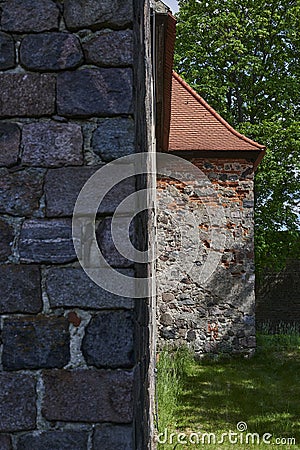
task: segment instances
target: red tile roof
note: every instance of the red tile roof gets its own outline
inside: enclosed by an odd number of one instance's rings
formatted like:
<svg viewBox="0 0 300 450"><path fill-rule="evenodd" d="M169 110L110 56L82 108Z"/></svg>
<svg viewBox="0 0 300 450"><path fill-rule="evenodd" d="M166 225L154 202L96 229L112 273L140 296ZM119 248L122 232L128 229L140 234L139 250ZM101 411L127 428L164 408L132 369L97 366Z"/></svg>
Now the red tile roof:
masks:
<svg viewBox="0 0 300 450"><path fill-rule="evenodd" d="M263 151L265 147L242 135L229 125L213 108L208 105L206 101L193 90L177 73L173 72L172 81L171 116L168 151L209 151Z"/></svg>

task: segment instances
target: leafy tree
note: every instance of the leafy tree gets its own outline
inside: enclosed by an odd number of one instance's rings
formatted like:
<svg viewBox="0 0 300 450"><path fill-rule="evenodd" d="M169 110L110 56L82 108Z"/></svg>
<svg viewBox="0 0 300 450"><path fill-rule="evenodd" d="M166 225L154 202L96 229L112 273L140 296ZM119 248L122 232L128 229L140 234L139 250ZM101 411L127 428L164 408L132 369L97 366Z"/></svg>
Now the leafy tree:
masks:
<svg viewBox="0 0 300 450"><path fill-rule="evenodd" d="M256 265L258 272L264 268L274 268L278 270L284 267L287 258L300 258L299 237L299 219L300 185L299 181L300 167L300 121L285 121L274 118L274 120L265 120L260 123L253 125L249 123L241 124L239 128L244 133L265 144L268 150L256 173L255 180L255 195L256 199L255 214Z"/></svg>
<svg viewBox="0 0 300 450"><path fill-rule="evenodd" d="M180 11L177 15L177 41L175 53L175 66L177 71L190 84L225 118L240 131L267 146L267 153L256 174L256 262L259 269L268 265L282 267L287 257L293 257L299 249L295 246L299 215L300 185L299 181L300 165L300 0L179 0ZM279 230L287 230L280 245Z"/></svg>

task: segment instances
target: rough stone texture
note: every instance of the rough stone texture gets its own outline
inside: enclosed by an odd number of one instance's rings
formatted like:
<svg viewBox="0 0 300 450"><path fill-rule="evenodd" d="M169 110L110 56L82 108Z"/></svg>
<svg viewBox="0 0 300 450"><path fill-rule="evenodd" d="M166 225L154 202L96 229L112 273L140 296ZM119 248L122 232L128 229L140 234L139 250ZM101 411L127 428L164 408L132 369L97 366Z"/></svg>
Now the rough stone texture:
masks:
<svg viewBox="0 0 300 450"><path fill-rule="evenodd" d="M5 220L0 218L0 261L4 261L11 255L12 251L12 245L14 238L14 231L12 226Z"/></svg>
<svg viewBox="0 0 300 450"><path fill-rule="evenodd" d="M15 373L11 374L4 373L0 373L0 432L10 432L28 430L34 429L36 425L36 383L33 376L29 375Z"/></svg>
<svg viewBox="0 0 300 450"><path fill-rule="evenodd" d="M42 299L40 283L41 281L40 272L38 267L33 265L28 266L24 265L0 265L0 313L32 313L32 314L40 312L42 309Z"/></svg>
<svg viewBox="0 0 300 450"><path fill-rule="evenodd" d="M4 70L9 69L14 67L15 63L15 49L14 42L13 38L9 35L5 34L7 33L0 32L0 70Z"/></svg>
<svg viewBox="0 0 300 450"><path fill-rule="evenodd" d="M104 450L118 449L119 450L133 450L132 433L132 428L129 426L122 426L106 424L103 424L96 429L94 433L93 444L93 449L95 450L99 449Z"/></svg>
<svg viewBox="0 0 300 450"><path fill-rule="evenodd" d="M67 26L69 29L74 30L82 28L87 28L96 29L105 25L124 27L126 25L130 24L132 20L132 13L133 3L129 0L115 0L113 5L111 1L106 0L99 2L99 0L87 0L83 2L78 2L78 0L66 0L65 3L64 15Z"/></svg>
<svg viewBox="0 0 300 450"><path fill-rule="evenodd" d="M53 33L48 32L43 34L25 36L21 43L20 52L20 62L26 69L37 71L58 71L77 67L83 62L83 55L79 39L75 35L68 33Z"/></svg>
<svg viewBox="0 0 300 450"><path fill-rule="evenodd" d="M0 166L11 166L17 164L18 160L20 141L20 135L21 135L19 127L13 123L0 123Z"/></svg>
<svg viewBox="0 0 300 450"><path fill-rule="evenodd" d="M81 127L76 124L59 123L52 121L43 123L32 123L24 126L22 133L22 141L23 151L22 160L23 164L32 166L53 167L68 165L81 165L83 162L83 156L82 151L83 141Z"/></svg>
<svg viewBox="0 0 300 450"><path fill-rule="evenodd" d="M20 171L12 172L5 168L0 168L0 213L9 214L17 216L30 216L33 212L39 208L39 201L42 195L43 191L44 171L37 169L29 169Z"/></svg>
<svg viewBox="0 0 300 450"><path fill-rule="evenodd" d="M49 217L72 216L76 200L82 188L88 179L95 173L98 168L92 167L82 167L80 168L65 168L52 170L48 171L45 181L46 215ZM132 178L116 185L105 197L101 203L98 212L108 214L113 213L120 202L135 191L135 180ZM97 191L95 186L95 196Z"/></svg>
<svg viewBox="0 0 300 450"><path fill-rule="evenodd" d="M105 422L130 423L132 419L132 399L133 373L128 371L84 370L79 370L71 371L63 370L45 371L43 374L45 393L43 401L42 413L46 419L73 422Z"/></svg>
<svg viewBox="0 0 300 450"><path fill-rule="evenodd" d="M48 74L17 74L0 74L1 91L0 92L0 116L4 117L23 116L31 117L49 115L54 114L55 110L55 76Z"/></svg>
<svg viewBox="0 0 300 450"><path fill-rule="evenodd" d="M19 450L34 450L32 449L41 450L86 450L87 446L88 436L86 432L80 431L69 430L65 431L50 431L42 432L39 434L26 434L21 436L18 440L16 449Z"/></svg>
<svg viewBox="0 0 300 450"><path fill-rule="evenodd" d="M1 450L12 450L12 448L11 439L9 435L0 435L0 446Z"/></svg>
<svg viewBox="0 0 300 450"><path fill-rule="evenodd" d="M105 290L94 283L85 273L82 268L63 268L48 268L46 275L46 290L49 298L50 304L52 308L69 307L70 308L78 307L84 309L93 309L124 308L129 309L133 308L133 300L125 297L120 297ZM121 272L128 276L134 276L134 271L125 269ZM103 276L105 276L105 269Z"/></svg>
<svg viewBox="0 0 300 450"><path fill-rule="evenodd" d="M76 254L73 246L72 235L71 220L65 219L55 220L29 220L25 221L22 227L19 244L19 249L21 261L26 262L64 263L76 260Z"/></svg>
<svg viewBox="0 0 300 450"><path fill-rule="evenodd" d="M96 230L96 236L99 247L104 257L109 264L114 267L130 267L133 263L125 257L119 253L115 246L112 238L111 229L111 218L104 218ZM116 225L115 232L118 234L127 238L128 232L126 226L122 224L122 220ZM133 228L131 227L131 238L133 235Z"/></svg>
<svg viewBox="0 0 300 450"><path fill-rule="evenodd" d="M104 30L95 37L83 43L83 47L86 60L88 63L103 66L118 67L131 65L133 62L133 38L131 30L118 31Z"/></svg>
<svg viewBox="0 0 300 450"><path fill-rule="evenodd" d="M95 1L43 0L0 0L0 30L11 36L15 43L16 67L1 75L0 118L18 125L21 133L13 135L15 141L10 152L5 135L0 166L8 169L7 176L18 178L21 173L43 173L45 180L39 206L26 215L19 209L0 218L0 239L5 236L0 248L0 277L0 314L2 306L4 316L1 321L0 355L2 372L18 377L32 375L36 385L28 395L14 383L13 394L3 386L14 406L7 408L6 402L0 408L6 421L8 432L12 431L12 449L67 449L105 447L109 441L111 448L134 446L128 428L119 429L119 424L137 424L135 433L139 441L136 448L147 448L149 429L148 416L152 417L148 402L149 325L149 304L142 302L138 323L135 300L116 296L97 287L79 268L71 237L71 221L61 214L68 215L80 180L79 169L93 167L102 163L101 156L92 153L91 144L92 133L103 123L101 119L122 118L119 122L105 122L105 128L111 123L119 146L109 156L107 147L103 151L103 162L133 152L132 138L136 133L132 126L135 120L140 138L137 147L147 152L152 137L146 110L150 113L150 84L144 82L145 68L150 73L151 67L142 50L148 51L149 35L145 37L143 20L148 22L150 15L148 2L135 2L135 55L139 59L132 63L132 34L129 30L132 18L132 0ZM82 340L89 325L89 336L93 325L89 321L103 311L112 310L123 316L128 310L134 317L135 332L134 349L139 359L132 370L87 368L81 349ZM135 185L130 183L119 187L106 198L96 222L103 219L104 213L112 213L117 201L130 194ZM78 21L92 20L91 28L85 26L71 36L62 17L70 5L79 11ZM89 42L91 58L97 58L96 46L102 42L102 52L93 64L83 60L79 40L84 44ZM61 316L70 330L70 336L59 339L56 324ZM15 421L31 417L31 407L37 415L30 425L15 425ZM14 198L15 203L32 202L36 192L28 200L21 190ZM97 362L100 350L89 342L89 357ZM139 239L147 240L147 220L139 233ZM106 281L110 279L110 271L100 268L100 273ZM127 367L128 356L119 353L120 363ZM104 421L116 430L113 435L101 425ZM66 83L57 89L56 78ZM126 269L120 272L133 275L136 271ZM125 164L117 164L124 174ZM105 187L108 179L104 177L101 181ZM133 81L131 64L136 72ZM135 280L131 277L129 283L135 286ZM3 31L4 26L15 31ZM42 280L38 276L38 262ZM132 332L132 325L124 333ZM11 240L5 234L9 229ZM113 329L114 334L123 331ZM43 305L40 297L42 287Z"/></svg>
<svg viewBox="0 0 300 450"><path fill-rule="evenodd" d="M94 152L101 157L104 161L108 162L121 157L134 153L135 149L134 123L132 119L122 118L114 118L110 119L102 119L99 125L93 135L92 142L92 147Z"/></svg>
<svg viewBox="0 0 300 450"><path fill-rule="evenodd" d="M205 181L202 187L193 186L188 180L186 184L165 179L158 182L158 209L160 213L158 219L158 238L160 255L157 266L158 284L158 326L161 342L168 341L177 345L188 343L197 353L218 352L242 352L250 354L255 350L255 301L254 290L253 209L249 206L253 199L253 175L251 163L245 160L207 159L192 160L207 176L211 182ZM188 240L189 251L181 251L182 235L189 237L191 223L194 219L196 226L196 235L197 255L192 257L193 249ZM187 219L187 225L181 222L181 217L188 217L192 213L193 219ZM203 270L208 270L208 278L202 280L201 275ZM212 263L210 257L214 253L217 257L216 265ZM217 231L218 239L213 242L212 234ZM219 216L220 204L223 208L223 217Z"/></svg>
<svg viewBox="0 0 300 450"><path fill-rule="evenodd" d="M128 114L132 113L132 74L131 69L116 69L105 68L101 69L84 69L73 72L66 72L58 74L57 83L57 94L58 114L70 117L81 117L102 116L124 114Z"/></svg>
<svg viewBox="0 0 300 450"><path fill-rule="evenodd" d="M48 30L54 30L58 28L59 11L55 3L51 0L6 0L2 6L3 12L2 11L1 25L3 30L17 33L36 32L40 32Z"/></svg>
<svg viewBox="0 0 300 450"><path fill-rule="evenodd" d="M61 368L68 363L70 358L69 343L70 338L68 328L68 320L62 317L58 317L36 316L38 317L25 318L5 319L2 333L3 347L2 362L5 370L37 369L42 368Z"/></svg>
<svg viewBox="0 0 300 450"><path fill-rule="evenodd" d="M126 311L105 311L92 318L86 329L86 332L82 344L82 350L88 365L92 365L99 368L103 367L110 368L127 367L132 367L134 363L133 338L133 317L131 312Z"/></svg>

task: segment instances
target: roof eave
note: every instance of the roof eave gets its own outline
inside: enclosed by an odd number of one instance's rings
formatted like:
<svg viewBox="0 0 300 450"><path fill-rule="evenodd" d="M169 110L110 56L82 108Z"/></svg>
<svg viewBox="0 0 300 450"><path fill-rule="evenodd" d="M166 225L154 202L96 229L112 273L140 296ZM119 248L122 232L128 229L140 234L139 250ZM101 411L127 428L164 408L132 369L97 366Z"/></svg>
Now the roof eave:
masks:
<svg viewBox="0 0 300 450"><path fill-rule="evenodd" d="M169 135L170 130L171 108L172 76L174 52L176 33L176 20L168 8L163 2L156 0L151 1L154 16L155 34L155 48L154 50L155 56L153 64L156 82L155 85L156 112L156 133L157 147L159 151L168 151Z"/></svg>
<svg viewBox="0 0 300 450"><path fill-rule="evenodd" d="M177 156L183 157L185 159L189 160L197 158L212 158L245 159L251 161L253 164L253 170L256 171L263 158L265 155L266 151L265 149L245 150L209 150L211 149L203 150L205 149L200 150L194 149L195 150L177 149L173 150L169 149L169 152Z"/></svg>
<svg viewBox="0 0 300 450"><path fill-rule="evenodd" d="M180 77L174 70L172 76L193 96L202 106L206 108L209 113L210 113L223 125L233 134L240 139L241 139L249 144L254 147L253 151L258 149L264 151L266 147L263 145L258 143L243 135L236 130L224 119L204 100L199 94Z"/></svg>

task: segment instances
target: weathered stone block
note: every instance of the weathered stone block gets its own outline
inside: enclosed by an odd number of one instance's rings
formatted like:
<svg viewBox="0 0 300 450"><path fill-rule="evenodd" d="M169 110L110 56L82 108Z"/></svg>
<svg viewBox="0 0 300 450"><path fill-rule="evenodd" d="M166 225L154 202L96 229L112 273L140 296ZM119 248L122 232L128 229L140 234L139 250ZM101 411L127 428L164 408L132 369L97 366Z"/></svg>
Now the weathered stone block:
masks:
<svg viewBox="0 0 300 450"><path fill-rule="evenodd" d="M132 450L133 446L132 437L133 432L131 426L125 425L122 426L118 425L103 424L98 427L95 431L93 441L93 447L95 450L99 449L104 450L118 449L119 450Z"/></svg>
<svg viewBox="0 0 300 450"><path fill-rule="evenodd" d="M103 160L108 162L121 157L134 153L135 149L135 138L134 123L132 119L122 118L114 118L110 119L102 119L99 125L93 135L92 144L93 151L103 159Z"/></svg>
<svg viewBox="0 0 300 450"><path fill-rule="evenodd" d="M103 31L97 36L84 43L83 47L87 63L103 66L127 66L133 64L133 36L131 30L114 31L108 30Z"/></svg>
<svg viewBox="0 0 300 450"><path fill-rule="evenodd" d="M0 432L10 432L28 430L34 429L36 425L36 384L35 380L32 376L18 373L9 374L5 373L0 373Z"/></svg>
<svg viewBox="0 0 300 450"><path fill-rule="evenodd" d="M0 33L0 70L4 70L9 69L14 67L15 63L15 49L14 42L13 38L5 33L1 32Z"/></svg>
<svg viewBox="0 0 300 450"><path fill-rule="evenodd" d="M48 115L54 114L55 110L55 85L56 83L55 76L50 74L1 74L0 77L1 86L0 97L0 116L5 117L22 116L26 116L30 117Z"/></svg>
<svg viewBox="0 0 300 450"><path fill-rule="evenodd" d="M37 313L42 310L42 305L40 272L38 267L33 265L0 265L0 313Z"/></svg>
<svg viewBox="0 0 300 450"><path fill-rule="evenodd" d="M99 0L87 0L83 2L78 2L78 0L65 0L64 16L68 29L74 30L82 28L86 28L97 29L105 25L109 25L114 27L118 26L123 27L131 23L133 14L132 9L132 1L128 0L115 0L113 4L107 0L99 2Z"/></svg>
<svg viewBox="0 0 300 450"><path fill-rule="evenodd" d="M69 33L51 32L35 35L34 34L26 36L22 41L20 49L20 61L23 66L29 70L46 71L55 71L73 68L79 66L83 60L83 55L79 39L74 35Z"/></svg>
<svg viewBox="0 0 300 450"><path fill-rule="evenodd" d="M9 435L0 435L0 446L1 450L12 450L12 446L11 439Z"/></svg>
<svg viewBox="0 0 300 450"><path fill-rule="evenodd" d="M167 303L171 302L175 300L175 297L173 293L163 293L162 296L162 301Z"/></svg>
<svg viewBox="0 0 300 450"><path fill-rule="evenodd" d="M42 32L48 30L54 30L58 28L59 11L55 3L51 0L6 0L2 6L3 12L2 11L1 25L3 30L18 33Z"/></svg>
<svg viewBox="0 0 300 450"><path fill-rule="evenodd" d="M87 167L75 168L63 168L48 171L45 181L46 209L46 214L48 217L71 216L73 213L75 203L80 192L87 180L96 172L98 168L92 167ZM135 191L135 182L134 178L130 178L116 185L104 198L99 207L98 213L113 213L118 204L129 195ZM95 195L97 195L97 186L95 186Z"/></svg>
<svg viewBox="0 0 300 450"><path fill-rule="evenodd" d="M0 166L11 166L17 164L18 160L20 141L20 131L19 127L15 124L11 123L1 123L0 126Z"/></svg>
<svg viewBox="0 0 300 450"><path fill-rule="evenodd" d="M38 317L7 319L4 320L2 335L3 345L2 363L5 370L37 369L42 368L61 368L68 363L70 356L69 344L70 338L68 328L68 320L63 317L56 317L36 316Z"/></svg>
<svg viewBox="0 0 300 450"><path fill-rule="evenodd" d="M160 322L165 326L172 326L174 321L173 320L172 316L168 313L163 313L165 314L162 314L160 318Z"/></svg>
<svg viewBox="0 0 300 450"><path fill-rule="evenodd" d="M86 370L79 369L75 371L59 370L45 371L43 375L45 390L43 401L42 414L46 419L73 422L107 422L130 423L132 419L133 405L132 401L133 373L128 371Z"/></svg>
<svg viewBox="0 0 300 450"><path fill-rule="evenodd" d="M39 208L39 201L42 195L43 188L44 172L43 170L35 169L29 169L10 173L9 170L5 168L0 168L0 213L9 214L17 216L30 216L33 212Z"/></svg>
<svg viewBox="0 0 300 450"><path fill-rule="evenodd" d="M14 238L14 233L13 226L9 224L6 220L2 219L0 219L0 261L4 261L11 255L12 251L12 246Z"/></svg>
<svg viewBox="0 0 300 450"><path fill-rule="evenodd" d="M114 69L104 68L102 69L84 69L73 72L66 72L58 74L57 83L57 95L58 113L63 116L78 117L105 116L109 115L128 114L132 113L132 73L131 69Z"/></svg>
<svg viewBox="0 0 300 450"><path fill-rule="evenodd" d="M22 140L23 151L22 160L23 164L32 166L55 167L65 165L79 165L83 163L83 156L82 151L83 141L81 127L76 124L59 123L53 121L42 123L32 123L23 127Z"/></svg>
<svg viewBox="0 0 300 450"><path fill-rule="evenodd" d="M254 200L249 200L245 199L244 201L243 199L243 208L254 208Z"/></svg>
<svg viewBox="0 0 300 450"><path fill-rule="evenodd" d="M66 307L88 309L124 308L129 309L133 308L133 300L125 297L120 297L105 290L94 283L85 273L81 268L54 268L49 268L46 274L46 288L50 303L52 308ZM133 277L133 271L129 269L124 269L121 273ZM105 269L103 269L103 277L106 277Z"/></svg>
<svg viewBox="0 0 300 450"><path fill-rule="evenodd" d="M82 351L88 365L92 365L99 368L104 367L108 368L127 367L132 367L134 363L133 338L134 329L132 313L128 311L104 311L92 318L86 329L86 333L82 343Z"/></svg>
<svg viewBox="0 0 300 450"><path fill-rule="evenodd" d="M65 219L60 219L58 220L29 220L25 221L22 227L19 244L19 249L21 261L28 262L62 263L69 262L76 260L76 256L72 240L71 220Z"/></svg>
<svg viewBox="0 0 300 450"><path fill-rule="evenodd" d="M105 218L100 224L96 231L96 236L99 247L104 257L109 264L114 267L128 267L132 265L132 262L125 257L119 253L114 244L111 232L111 218ZM120 221L116 226L115 233L119 235L124 236L124 239L127 238L128 232L127 227ZM131 238L133 235L133 228L131 227Z"/></svg>
<svg viewBox="0 0 300 450"><path fill-rule="evenodd" d="M16 450L30 450L34 449L39 450L86 450L87 446L88 436L86 432L80 431L69 430L65 431L58 431L56 430L52 431L41 432L40 434L26 434L21 436L18 440Z"/></svg>

